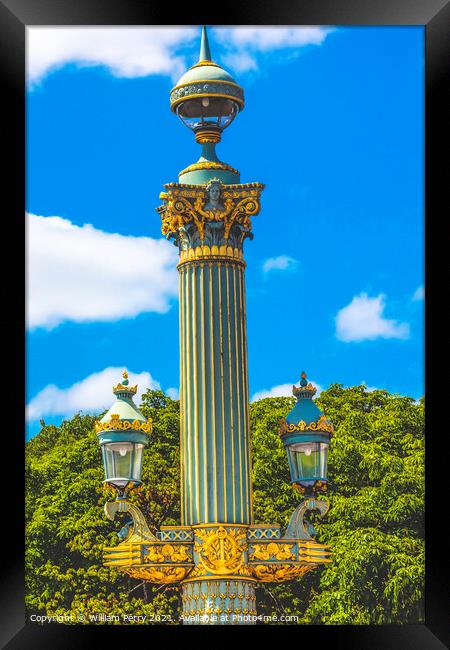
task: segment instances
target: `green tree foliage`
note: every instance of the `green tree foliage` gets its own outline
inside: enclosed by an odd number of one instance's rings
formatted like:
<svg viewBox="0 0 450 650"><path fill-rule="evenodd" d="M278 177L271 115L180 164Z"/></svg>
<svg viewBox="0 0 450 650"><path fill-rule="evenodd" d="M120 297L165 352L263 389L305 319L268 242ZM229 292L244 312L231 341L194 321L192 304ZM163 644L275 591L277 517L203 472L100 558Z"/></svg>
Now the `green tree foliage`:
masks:
<svg viewBox="0 0 450 650"><path fill-rule="evenodd" d="M319 540L332 546L333 563L305 575L301 580L262 588L270 598L261 597L259 612L270 613L276 606L285 613L300 614L302 623L358 624L412 623L423 621L424 567L424 399L418 405L411 398L394 395L382 390L368 391L363 385L350 388L333 385L316 400L322 410L333 422L335 430L330 448L328 469L330 510L324 519L314 521ZM268 398L252 404L252 423L254 454L254 509L256 522L278 521L285 527L299 498L288 485L289 475L284 453L277 431L277 423L293 406L293 398Z"/></svg>
<svg viewBox="0 0 450 650"><path fill-rule="evenodd" d="M335 429L329 456L329 488L330 512L321 520L314 520L319 540L332 546L333 562L308 573L300 580L279 584L260 585L257 590L258 613L298 615L300 623L353 624L414 623L423 621L424 543L423 517L424 487L424 403L379 390L368 392L363 385L350 388L334 385L322 393L316 402L333 422ZM51 616L72 614L75 622L92 622L91 616L148 615L148 620L177 622L181 606L178 588L139 582L102 565L102 548L118 544L117 532L126 520L110 522L103 514L103 502L114 497L113 491L103 485L102 458L93 426L96 417L77 415L58 426L45 426L26 446L26 572L28 613ZM159 391L149 390L142 398L141 411L155 423L144 458L143 485L130 499L141 507L153 532L164 525L179 525L179 404ZM256 523L280 523L284 528L301 497L290 488L287 460L277 431L280 420L292 408L293 398L267 398L251 404L254 514Z"/></svg>

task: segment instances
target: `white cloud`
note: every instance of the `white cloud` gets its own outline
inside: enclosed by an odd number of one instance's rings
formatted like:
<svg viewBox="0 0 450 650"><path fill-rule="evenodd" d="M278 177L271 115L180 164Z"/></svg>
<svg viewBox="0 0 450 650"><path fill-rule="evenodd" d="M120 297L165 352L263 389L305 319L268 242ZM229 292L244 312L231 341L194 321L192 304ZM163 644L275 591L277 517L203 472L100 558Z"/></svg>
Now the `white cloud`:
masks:
<svg viewBox="0 0 450 650"><path fill-rule="evenodd" d="M243 27L237 26L228 28L214 28L214 35L221 44L224 50L221 59L223 63L237 73L250 71L258 68L258 62L263 54L278 51L289 51L290 55L298 53L301 48L309 45L320 46L334 28L301 26L297 27L277 27L251 26Z"/></svg>
<svg viewBox="0 0 450 650"><path fill-rule="evenodd" d="M419 301L424 300L425 296L425 290L423 286L422 285L418 287L414 293L412 299L414 301Z"/></svg>
<svg viewBox="0 0 450 650"><path fill-rule="evenodd" d="M258 67L257 60L247 52L242 51L237 53L230 53L225 55L221 57L225 66L230 68L238 73L243 72L247 72L250 70L256 70Z"/></svg>
<svg viewBox="0 0 450 650"><path fill-rule="evenodd" d="M108 367L99 372L93 374L67 388L62 389L52 384L48 385L31 400L27 406L27 419L32 421L47 416L53 415L70 416L80 411L86 413L95 414L112 406L115 398L112 392L112 387L120 382L124 368ZM130 385L138 384L138 391L134 400L138 405L142 395L148 388L160 389L160 384L147 372L135 373L129 370L129 377Z"/></svg>
<svg viewBox="0 0 450 650"><path fill-rule="evenodd" d="M250 401L252 402L269 397L291 397L293 384L280 384L282 385L277 385L269 389L263 389L253 394ZM323 389L320 385L312 381L310 382L316 389L315 397L319 396Z"/></svg>
<svg viewBox="0 0 450 650"><path fill-rule="evenodd" d="M286 48L300 47L308 45L321 45L327 36L332 30L331 28L311 26L281 27L248 26L246 27L237 26L230 28L215 28L214 33L218 40L227 45L233 45L239 48L249 48L259 51L267 51Z"/></svg>
<svg viewBox="0 0 450 650"><path fill-rule="evenodd" d="M168 388L165 392L172 400L179 400L179 389L174 387L170 387L172 388Z"/></svg>
<svg viewBox="0 0 450 650"><path fill-rule="evenodd" d="M339 340L346 342L368 340L373 340L379 338L392 338L405 339L409 337L409 325L406 323L399 323L394 320L389 320L383 317L383 313L385 308L385 296L381 294L371 299L366 293L362 293L354 297L350 304L340 310L336 316L336 335Z"/></svg>
<svg viewBox="0 0 450 650"><path fill-rule="evenodd" d="M168 312L171 300L177 296L176 248L166 240L120 235L97 230L91 225L78 226L60 217L45 217L27 214L27 323L29 328L42 327L50 329L65 321L85 322L110 321L133 317L142 312L154 311L160 313Z"/></svg>
<svg viewBox="0 0 450 650"><path fill-rule="evenodd" d="M264 261L263 266L263 272L267 273L272 270L291 270L295 269L298 265L298 261L286 255L280 255L280 256L269 258Z"/></svg>
<svg viewBox="0 0 450 650"><path fill-rule="evenodd" d="M35 83L42 79L47 73L70 62L83 66L102 65L107 67L113 75L120 77L141 77L153 74L167 75L176 80L192 63L176 52L179 47L199 38L199 29L184 27L27 27L27 74L30 81Z"/></svg>
<svg viewBox="0 0 450 650"><path fill-rule="evenodd" d="M156 74L167 75L175 82L183 72L195 61L181 53L182 47L200 44L200 29L192 27L74 27L47 27L33 26L27 28L27 76L31 84L36 84L49 73L71 62L83 67L99 65L107 67L114 76L127 78L140 77ZM221 44L223 52L212 52L213 58L221 57L225 65L237 72L243 72L256 69L258 54L288 49L292 52L308 45L320 46L333 29L326 27L241 27L214 28L214 35Z"/></svg>

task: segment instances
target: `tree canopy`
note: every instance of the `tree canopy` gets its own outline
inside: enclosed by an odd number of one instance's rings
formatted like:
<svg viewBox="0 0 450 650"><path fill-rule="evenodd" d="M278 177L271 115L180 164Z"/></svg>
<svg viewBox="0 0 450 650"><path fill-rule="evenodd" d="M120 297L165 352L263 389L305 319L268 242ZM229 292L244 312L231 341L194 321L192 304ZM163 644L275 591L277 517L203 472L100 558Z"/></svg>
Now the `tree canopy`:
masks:
<svg viewBox="0 0 450 650"><path fill-rule="evenodd" d="M257 608L259 614L286 614L298 616L298 623L358 624L415 623L424 621L424 402L359 385L347 389L337 383L321 393L316 402L334 424L328 469L330 510L324 518L314 520L318 540L331 546L333 562L310 572L298 580L287 583L260 585L257 590ZM103 485L103 470L94 421L102 416L77 415L58 426L46 426L26 444L26 598L27 613L50 616L72 615L74 623L106 623L95 616L148 615L153 622L179 623L181 601L178 588L141 582L102 565L102 548L118 544L117 533L124 523L107 521L102 510L105 500L114 498L114 491ZM180 524L179 483L179 403L157 390L148 390L142 397L141 411L153 420L154 428L144 455L143 484L131 498L143 511L153 533L162 525ZM301 497L290 486L287 458L277 431L280 420L293 406L293 398L266 398L251 404L254 514L255 523L280 523L284 529Z"/></svg>

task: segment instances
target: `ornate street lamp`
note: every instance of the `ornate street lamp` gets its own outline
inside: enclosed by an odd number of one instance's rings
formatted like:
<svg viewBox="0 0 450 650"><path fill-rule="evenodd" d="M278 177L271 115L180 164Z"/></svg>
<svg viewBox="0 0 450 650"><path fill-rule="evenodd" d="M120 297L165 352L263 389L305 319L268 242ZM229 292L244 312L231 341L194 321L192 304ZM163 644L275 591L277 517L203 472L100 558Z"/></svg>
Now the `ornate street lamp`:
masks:
<svg viewBox="0 0 450 650"><path fill-rule="evenodd" d="M133 397L136 393L137 386L129 387L128 373L124 370L122 381L112 389L117 398L116 401L101 420L95 425L101 448L105 474L105 481L116 489L119 495L123 497L130 488L139 485L141 481L143 453L148 441L147 435L153 430L151 420L147 420L133 402Z"/></svg>
<svg viewBox="0 0 450 650"><path fill-rule="evenodd" d="M332 424L320 410L312 399L316 391L312 384L307 382L306 374L302 371L300 387L293 386L293 393L296 398L296 403L291 411L281 423L279 432L288 456L292 484L299 491L311 496L315 490L326 490L327 478L327 467L328 449L333 428Z"/></svg>
<svg viewBox="0 0 450 650"><path fill-rule="evenodd" d="M321 411L312 399L316 392L315 387L307 381L306 372L301 372L300 387L292 386L292 392L296 398L296 402L293 408L285 418L281 420L279 431L282 441L287 452L292 486L306 497L293 512L284 538L294 537L305 540L314 540L316 532L312 524L304 519L309 511L318 510L321 516L327 513L329 506L328 500L314 498L317 492L326 491L327 485L327 468L328 450L333 429L332 423Z"/></svg>
<svg viewBox="0 0 450 650"><path fill-rule="evenodd" d="M113 519L118 512L128 512L133 519L121 532L122 543L104 549L104 563L141 580L180 586L185 624L255 624L257 584L297 579L318 566L330 562L328 546L314 541L314 531L303 518L310 509L328 510L325 501L312 498L313 491L326 486L326 452L332 427L312 401L313 388L304 382L298 390L296 407L283 423L282 438L288 452L292 482L307 497L294 512L284 536L278 524L254 524L253 511L247 354L244 242L252 237L252 218L260 212L261 183L240 183L240 172L219 160L214 150L222 132L244 106L243 90L224 69L212 61L206 31L203 27L199 61L182 77L170 93L170 107L193 132L202 149L200 160L178 173L179 182L166 183L160 197L163 203L157 210L162 220L161 232L179 248L180 384L181 526L161 526L155 537L150 531L141 510L122 496L124 491L141 480L142 446L151 427L133 405L129 387L124 382L114 389L119 399L97 426L105 464L106 481L122 491L120 498L104 507L108 517Z"/></svg>

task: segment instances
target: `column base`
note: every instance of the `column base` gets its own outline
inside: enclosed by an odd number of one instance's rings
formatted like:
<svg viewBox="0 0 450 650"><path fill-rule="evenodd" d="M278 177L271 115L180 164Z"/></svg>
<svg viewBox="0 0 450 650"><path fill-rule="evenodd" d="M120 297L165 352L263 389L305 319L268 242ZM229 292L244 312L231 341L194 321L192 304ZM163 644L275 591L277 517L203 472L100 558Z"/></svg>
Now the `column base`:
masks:
<svg viewBox="0 0 450 650"><path fill-rule="evenodd" d="M208 579L186 582L182 585L183 623L187 625L249 625L256 623L256 608L255 585L254 581L230 578Z"/></svg>

